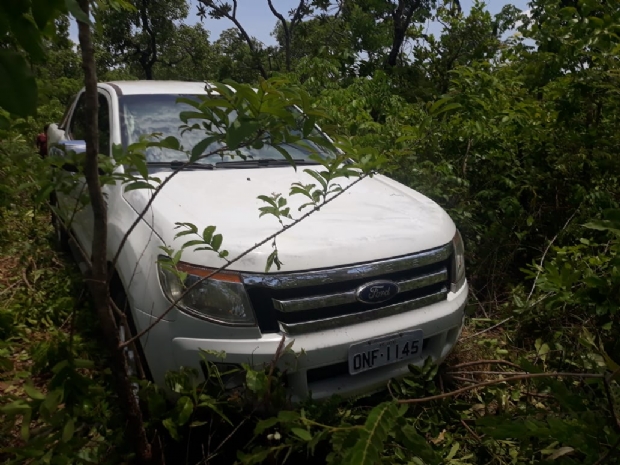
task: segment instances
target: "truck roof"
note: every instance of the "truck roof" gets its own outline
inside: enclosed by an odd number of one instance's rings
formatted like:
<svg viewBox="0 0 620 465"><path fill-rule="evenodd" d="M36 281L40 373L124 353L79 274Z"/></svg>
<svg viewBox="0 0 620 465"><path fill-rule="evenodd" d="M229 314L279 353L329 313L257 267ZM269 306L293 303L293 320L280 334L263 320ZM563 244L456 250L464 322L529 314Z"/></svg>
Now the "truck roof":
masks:
<svg viewBox="0 0 620 465"><path fill-rule="evenodd" d="M109 85L114 88L118 95L156 94L206 94L205 87L207 84L203 82L157 80L135 80L133 81L112 81L99 83Z"/></svg>

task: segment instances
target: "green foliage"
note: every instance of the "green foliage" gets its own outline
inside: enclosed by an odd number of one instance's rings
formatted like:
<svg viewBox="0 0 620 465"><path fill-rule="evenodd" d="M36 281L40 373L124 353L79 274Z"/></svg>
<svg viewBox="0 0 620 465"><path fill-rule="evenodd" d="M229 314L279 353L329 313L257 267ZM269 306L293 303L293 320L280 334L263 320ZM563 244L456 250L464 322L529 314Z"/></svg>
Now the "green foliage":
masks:
<svg viewBox="0 0 620 465"><path fill-rule="evenodd" d="M24 57L17 52L9 51L0 51L0 78L3 84L9 90L1 93L0 102L0 108L12 113L22 116L27 116L35 113L37 101L37 89L35 80Z"/></svg>
<svg viewBox="0 0 620 465"><path fill-rule="evenodd" d="M38 86L31 66L44 62L47 57L46 42L57 38L56 33L56 22L62 22L61 16L70 14L85 21L88 20L75 1L55 0L51 1L33 0L4 2L0 7L0 40L11 45L11 50L3 49L0 53L0 81L3 90L0 97L0 109L18 116L25 117L36 114L38 99ZM8 117L0 113L0 129L8 124Z"/></svg>
<svg viewBox="0 0 620 465"><path fill-rule="evenodd" d="M123 182L126 189L159 189L161 181L147 171L143 152L151 146L179 151L191 164L232 149L242 158L244 148L272 144L297 170L302 166L287 149L343 151L354 163L343 165L344 155L329 160L313 157L317 169L304 169L313 182L293 185L288 193L265 193L259 212L285 227L339 193L350 180L380 170L431 197L448 210L465 236L470 278L481 314L470 326L511 317L510 325L465 343L464 351L506 357L527 373L555 371L608 375L605 379L558 378L500 382L452 397L404 406L399 401L436 395L509 373L456 371L453 361L443 370L428 361L404 379L390 381L390 392L357 400L289 405L282 373L271 367L230 367L205 360L206 380L189 368L168 375L168 394L144 381L139 396L149 415L149 428L158 428L188 463L204 461L204 444L220 444L207 451L207 457L246 463L274 462L437 464L597 463L619 440L613 412L620 398L617 372L620 362L619 166L618 100L620 2L534 0L528 17L509 7L494 17L477 1L467 14L457 12L454 2L403 2L416 6L395 66L386 66L398 17L393 0L338 1L339 15L332 15L327 1L308 2L315 16L300 23L291 38L291 68L286 65L284 28L279 24L274 33L279 46L265 47L232 28L211 44L205 28L175 23L189 15L187 2L136 2L97 2L97 56L101 76L133 79L149 73L160 78L221 80L206 99L186 101L193 109L181 115L184 130L205 132L204 141L186 149L175 139L148 138L124 150L115 147L114 161L101 157L102 183ZM120 418L86 307L77 296L77 277L48 247L49 228L39 203L49 191L49 163L33 155L30 141L46 122L58 121L73 94L81 87L80 60L68 37L67 13L86 21L75 1L31 1L0 4L0 81L2 85L0 125L0 364L3 387L0 410L3 421L2 459L10 463L120 462L124 452ZM178 246L165 249L172 270L186 248L214 253L227 264L230 259L216 227L178 223ZM338 137L333 144L313 136L316 121ZM265 271L281 265L275 238ZM444 30L428 36L427 19L442 21ZM272 76L285 71L287 76L258 81L259 64ZM133 167L121 177L111 173L114 162ZM520 34L505 38L517 23ZM289 109L296 104L304 116Z"/></svg>
<svg viewBox="0 0 620 465"><path fill-rule="evenodd" d="M106 358L101 356L103 350L96 340L96 327L88 307L81 297L82 291L77 271L54 252L50 245L51 230L48 211L35 201L40 179L47 173L45 163L18 136L5 137L0 144L0 185L3 189L0 195L0 291L2 298L0 306L0 381L2 388L0 395L0 416L2 423L0 430L0 455L3 463L117 463L124 454L121 414L116 407Z"/></svg>
<svg viewBox="0 0 620 465"><path fill-rule="evenodd" d="M133 74L148 79L153 79L155 64L164 60L178 60L171 48L177 46L187 32L195 29L177 26L177 22L187 18L189 7L185 0L152 0L147 2L139 2L131 3L131 8L105 8L99 9L95 16L97 28L97 34L96 41L101 50L109 59L105 66L112 68L121 65L130 69ZM195 28L198 33L201 28Z"/></svg>
<svg viewBox="0 0 620 465"><path fill-rule="evenodd" d="M618 220L619 210L605 210L602 218L585 224L578 244L553 248L543 264L532 264L526 272L536 282L536 291L532 295L533 304L515 295L518 306L515 310L525 328L536 327L540 328L564 326L568 330L555 332L554 347L566 354L566 364L590 369L599 366L605 366L611 371L615 371L620 361L618 355L620 332L620 258ZM581 323L584 319L590 323L585 329ZM593 336L588 328L597 332Z"/></svg>

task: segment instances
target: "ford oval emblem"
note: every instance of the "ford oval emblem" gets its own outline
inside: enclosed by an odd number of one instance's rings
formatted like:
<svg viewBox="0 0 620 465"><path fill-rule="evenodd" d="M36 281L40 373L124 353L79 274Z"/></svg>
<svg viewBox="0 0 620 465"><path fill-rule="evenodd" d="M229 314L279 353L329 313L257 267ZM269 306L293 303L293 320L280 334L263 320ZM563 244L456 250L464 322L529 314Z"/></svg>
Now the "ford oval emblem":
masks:
<svg viewBox="0 0 620 465"><path fill-rule="evenodd" d="M375 282L368 283L361 286L357 289L356 296L357 300L363 303L370 304L382 303L391 299L398 294L399 288L396 283L389 281L373 281Z"/></svg>

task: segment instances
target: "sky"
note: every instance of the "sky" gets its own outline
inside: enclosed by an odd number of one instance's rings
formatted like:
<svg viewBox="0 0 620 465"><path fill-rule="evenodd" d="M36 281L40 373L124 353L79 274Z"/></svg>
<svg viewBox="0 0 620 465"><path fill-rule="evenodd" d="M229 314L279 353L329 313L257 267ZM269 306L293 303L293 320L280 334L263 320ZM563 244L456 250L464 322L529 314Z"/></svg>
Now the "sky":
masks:
<svg viewBox="0 0 620 465"><path fill-rule="evenodd" d="M271 34L277 21L267 6L266 0L238 0L238 7L237 16L240 22L249 34L267 45L273 45L275 41ZM211 41L216 40L222 31L234 26L228 19L215 20L207 17L203 22L204 27L211 32ZM527 9L528 0L487 0L488 9L492 13L498 13L504 5L511 4L523 10ZM273 0L274 7L280 12L284 14L296 7L298 0ZM196 16L196 0L189 0L191 6L189 16L185 22L191 25L199 21ZM475 0L461 0L461 4L464 10L468 12ZM71 32L71 38L77 43L77 25L72 21ZM431 30L428 32L436 32Z"/></svg>

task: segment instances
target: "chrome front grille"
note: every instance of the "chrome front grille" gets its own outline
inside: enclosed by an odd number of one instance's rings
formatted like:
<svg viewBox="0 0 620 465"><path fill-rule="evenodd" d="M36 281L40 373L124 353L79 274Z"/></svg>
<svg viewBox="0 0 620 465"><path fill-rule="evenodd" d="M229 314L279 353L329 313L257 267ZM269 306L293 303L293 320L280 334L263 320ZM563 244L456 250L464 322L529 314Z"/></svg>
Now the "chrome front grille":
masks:
<svg viewBox="0 0 620 465"><path fill-rule="evenodd" d="M276 309L283 312L294 312L326 307L330 307L357 302L356 288L352 290L339 293L302 298L296 298L285 300L272 299L273 304ZM439 283L447 281L448 277L448 270L446 268L426 275L399 281L395 281L399 288L399 293L406 292Z"/></svg>
<svg viewBox="0 0 620 465"><path fill-rule="evenodd" d="M449 261L453 253L451 244L416 254L374 262L323 270L283 274L244 275L243 278L259 322L262 332L284 332L292 335L323 330L382 318L429 305L446 299L450 280ZM398 285L398 293L385 303L369 304L360 302L357 297L358 287L376 280L388 280Z"/></svg>

